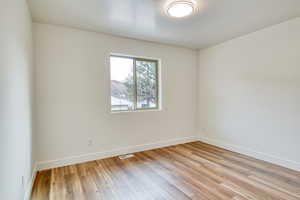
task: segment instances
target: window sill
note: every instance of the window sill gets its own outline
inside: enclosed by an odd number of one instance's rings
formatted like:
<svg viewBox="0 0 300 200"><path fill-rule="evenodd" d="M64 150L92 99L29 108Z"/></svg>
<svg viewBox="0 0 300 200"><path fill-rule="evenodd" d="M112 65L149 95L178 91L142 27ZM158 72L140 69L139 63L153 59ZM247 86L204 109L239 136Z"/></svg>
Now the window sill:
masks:
<svg viewBox="0 0 300 200"><path fill-rule="evenodd" d="M130 113L134 113L149 112L158 112L163 110L159 108L154 108L156 109L147 109L139 110L125 111L110 111L110 114L121 114Z"/></svg>

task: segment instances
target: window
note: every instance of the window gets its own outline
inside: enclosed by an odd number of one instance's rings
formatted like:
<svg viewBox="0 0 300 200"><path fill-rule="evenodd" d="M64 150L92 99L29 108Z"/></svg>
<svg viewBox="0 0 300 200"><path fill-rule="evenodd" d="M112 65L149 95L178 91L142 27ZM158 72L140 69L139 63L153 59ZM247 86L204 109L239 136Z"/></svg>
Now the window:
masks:
<svg viewBox="0 0 300 200"><path fill-rule="evenodd" d="M159 95L158 88L158 60L151 60L147 59L119 56L112 55L110 58L111 86L111 111L132 111L139 110L156 109L159 107L158 102Z"/></svg>

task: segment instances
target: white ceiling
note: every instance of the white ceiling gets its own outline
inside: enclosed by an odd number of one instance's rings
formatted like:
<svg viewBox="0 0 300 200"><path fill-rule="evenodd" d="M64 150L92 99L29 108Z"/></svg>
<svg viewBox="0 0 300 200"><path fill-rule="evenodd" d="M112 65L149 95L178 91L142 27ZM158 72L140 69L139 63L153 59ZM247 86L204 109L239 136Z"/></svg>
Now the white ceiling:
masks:
<svg viewBox="0 0 300 200"><path fill-rule="evenodd" d="M272 25L300 16L300 0L196 0L199 8L198 12L188 18L176 19L165 16L164 7L168 0L28 0L32 12L33 20L37 22L64 25L121 36L132 38L177 45L198 49L213 45L263 28Z"/></svg>

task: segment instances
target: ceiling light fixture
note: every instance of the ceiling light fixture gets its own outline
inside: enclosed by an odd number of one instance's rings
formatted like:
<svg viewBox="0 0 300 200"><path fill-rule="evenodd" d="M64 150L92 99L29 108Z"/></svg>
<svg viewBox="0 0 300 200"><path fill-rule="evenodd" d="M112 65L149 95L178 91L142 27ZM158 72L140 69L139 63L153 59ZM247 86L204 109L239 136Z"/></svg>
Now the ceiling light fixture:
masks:
<svg viewBox="0 0 300 200"><path fill-rule="evenodd" d="M167 10L168 15L170 15L172 17L179 18L188 16L192 14L193 13L195 8L193 3L189 1L175 1L168 5Z"/></svg>

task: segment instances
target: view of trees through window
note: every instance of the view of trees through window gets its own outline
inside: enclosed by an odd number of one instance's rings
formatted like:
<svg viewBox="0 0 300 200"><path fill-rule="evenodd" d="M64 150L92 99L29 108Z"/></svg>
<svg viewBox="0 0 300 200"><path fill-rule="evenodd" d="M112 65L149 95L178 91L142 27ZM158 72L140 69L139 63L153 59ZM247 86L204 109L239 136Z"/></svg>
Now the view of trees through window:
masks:
<svg viewBox="0 0 300 200"><path fill-rule="evenodd" d="M154 109L158 107L158 76L157 61L137 58L129 58L125 57L111 56L110 60L111 70L111 111L126 111L144 109Z"/></svg>

